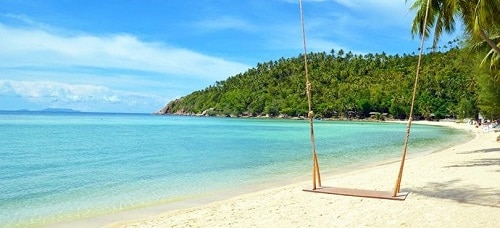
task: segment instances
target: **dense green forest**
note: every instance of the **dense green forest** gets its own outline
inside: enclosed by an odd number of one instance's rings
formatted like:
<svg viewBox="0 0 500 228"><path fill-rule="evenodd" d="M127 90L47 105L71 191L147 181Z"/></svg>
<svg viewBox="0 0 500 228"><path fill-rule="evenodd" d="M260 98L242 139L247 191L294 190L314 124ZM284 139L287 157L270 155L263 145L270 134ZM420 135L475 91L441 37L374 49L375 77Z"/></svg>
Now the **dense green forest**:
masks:
<svg viewBox="0 0 500 228"><path fill-rule="evenodd" d="M308 66L312 88L313 110L316 118L386 118L405 119L409 113L418 55L401 55L373 54L359 55L348 52L331 50L331 53L308 53ZM261 63L245 72L231 77L206 88L170 102L158 113L162 114L197 114L227 116L251 116L290 117L307 116L307 103L303 55L297 57ZM476 117L479 112L487 112L488 118L497 118L499 113L498 106L500 97L498 80L491 77L488 70L478 68L480 57L475 57L468 51L456 47L444 52L431 52L423 56L421 74L418 83L418 91L414 113L416 119Z"/></svg>

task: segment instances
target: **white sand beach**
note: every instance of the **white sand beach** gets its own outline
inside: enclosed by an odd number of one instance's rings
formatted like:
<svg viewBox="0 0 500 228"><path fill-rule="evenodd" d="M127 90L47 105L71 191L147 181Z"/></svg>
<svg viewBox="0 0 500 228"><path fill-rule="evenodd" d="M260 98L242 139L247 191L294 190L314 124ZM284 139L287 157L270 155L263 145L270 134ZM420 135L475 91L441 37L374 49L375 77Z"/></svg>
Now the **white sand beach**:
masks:
<svg viewBox="0 0 500 228"><path fill-rule="evenodd" d="M145 217L139 220L124 221L107 225L111 227L499 227L500 221L500 142L495 141L499 133L485 132L472 126L447 122L432 123L426 122L426 124L436 124L459 128L474 132L477 136L472 140L438 152L414 157L410 154L406 162L401 188L402 192L411 192L405 201L385 200L304 192L303 189L312 187L311 181L298 183L237 196L229 199L191 208L168 211L152 216ZM396 180L399 162L323 177L323 186L329 186L392 191Z"/></svg>

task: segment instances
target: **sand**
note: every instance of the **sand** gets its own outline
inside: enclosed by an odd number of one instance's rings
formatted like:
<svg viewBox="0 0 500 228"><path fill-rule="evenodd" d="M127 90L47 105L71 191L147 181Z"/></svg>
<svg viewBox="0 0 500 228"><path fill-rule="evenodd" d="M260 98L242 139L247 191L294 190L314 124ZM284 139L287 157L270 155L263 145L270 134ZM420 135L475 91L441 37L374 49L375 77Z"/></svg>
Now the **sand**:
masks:
<svg viewBox="0 0 500 228"><path fill-rule="evenodd" d="M496 142L496 138L500 133L486 132L468 125L445 122L436 124L459 128L474 132L475 136L473 140L446 149L442 151L414 157L410 155L406 161L401 187L401 191L410 193L405 201L399 201L309 193L301 190L313 187L311 181L298 183L237 196L222 201L218 201L191 208L168 211L155 215L132 221L124 221L107 225L111 227L500 227L500 142ZM330 186L392 191L399 167L399 162L323 177L323 186Z"/></svg>

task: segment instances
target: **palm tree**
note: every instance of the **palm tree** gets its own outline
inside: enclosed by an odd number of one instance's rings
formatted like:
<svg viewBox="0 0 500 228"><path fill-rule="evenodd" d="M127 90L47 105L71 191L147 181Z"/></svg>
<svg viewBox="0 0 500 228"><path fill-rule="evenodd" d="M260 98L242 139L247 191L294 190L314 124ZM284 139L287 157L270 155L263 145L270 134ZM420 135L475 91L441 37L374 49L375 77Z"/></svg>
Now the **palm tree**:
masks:
<svg viewBox="0 0 500 228"><path fill-rule="evenodd" d="M430 30L434 27L434 33L433 48L436 48L440 37L441 37L443 30L449 33L453 32L455 29L455 22L454 15L457 12L456 5L444 3L445 2L452 1L454 0L431 0L428 14L428 18L426 22L424 22L427 5L427 0L416 0L410 8L410 10L417 10L412 26L412 34L417 34L422 35L425 28L425 33L427 37L431 34Z"/></svg>
<svg viewBox="0 0 500 228"><path fill-rule="evenodd" d="M440 38L443 32L452 33L455 29L456 23L455 19L461 19L463 23L465 32L473 48L489 47L491 49L484 59L491 58L491 67L500 65L500 0L431 0L430 3L428 19L424 26L424 18L427 5L427 0L416 0L410 8L412 10L416 10L416 15L413 22L412 29L412 34L422 34L425 28L426 35L430 34L430 30L434 28L434 33L433 48L435 49Z"/></svg>

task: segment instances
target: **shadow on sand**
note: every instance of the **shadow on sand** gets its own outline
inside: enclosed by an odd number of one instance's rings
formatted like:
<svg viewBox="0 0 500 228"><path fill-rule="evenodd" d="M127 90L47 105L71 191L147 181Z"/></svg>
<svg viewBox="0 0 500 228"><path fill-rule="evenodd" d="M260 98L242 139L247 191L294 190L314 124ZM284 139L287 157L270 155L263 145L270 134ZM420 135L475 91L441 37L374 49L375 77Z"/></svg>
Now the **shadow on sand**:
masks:
<svg viewBox="0 0 500 228"><path fill-rule="evenodd" d="M500 148L487 148L489 149L485 149L470 151L459 153L457 154L466 154L481 153L485 153L500 152Z"/></svg>
<svg viewBox="0 0 500 228"><path fill-rule="evenodd" d="M449 168L466 167L486 166L498 166L500 167L500 158L484 158L480 159L475 159L471 161L467 161L462 163L463 164L458 164L449 166L445 166L445 168ZM498 171L497 169L496 172L500 172L500 168Z"/></svg>
<svg viewBox="0 0 500 228"><path fill-rule="evenodd" d="M484 206L496 208L500 208L500 189L492 188L486 188L471 184L466 184L460 179L454 179L442 182L431 182L419 189L408 189L411 192L429 197L452 200L460 203ZM500 162L500 158L493 157L491 158L482 158L469 160L465 160L453 165L446 166L442 167L446 169L451 168L467 168L485 166L494 168L498 167L499 169L493 172L500 172ZM464 152L459 154L488 153L500 152L500 148L490 148ZM489 181L495 182L500 180L492 180Z"/></svg>
<svg viewBox="0 0 500 228"><path fill-rule="evenodd" d="M500 172L500 162L500 158L483 158L479 159L475 159L470 161L465 161L460 164L445 166L445 168L454 168L467 167L488 166L498 166L499 168L496 172ZM487 148L489 149L485 149L470 151L459 153L457 154L463 154L484 153L489 153L500 152L500 148Z"/></svg>
<svg viewBox="0 0 500 228"><path fill-rule="evenodd" d="M484 206L496 208L500 208L500 190L493 188L482 188L478 186L472 185L461 185L461 179L455 179L445 182L431 182L427 185L420 189L409 189L410 192L417 194L423 195L429 197L452 200L460 203Z"/></svg>

